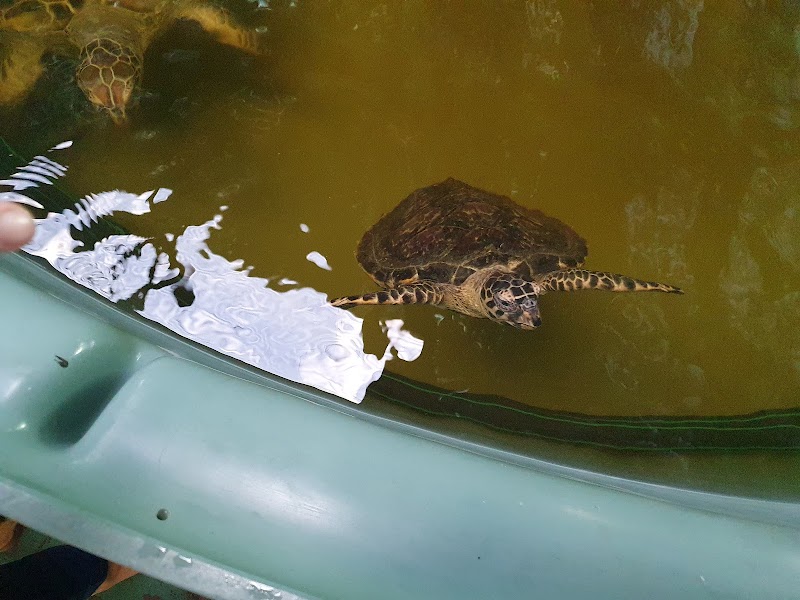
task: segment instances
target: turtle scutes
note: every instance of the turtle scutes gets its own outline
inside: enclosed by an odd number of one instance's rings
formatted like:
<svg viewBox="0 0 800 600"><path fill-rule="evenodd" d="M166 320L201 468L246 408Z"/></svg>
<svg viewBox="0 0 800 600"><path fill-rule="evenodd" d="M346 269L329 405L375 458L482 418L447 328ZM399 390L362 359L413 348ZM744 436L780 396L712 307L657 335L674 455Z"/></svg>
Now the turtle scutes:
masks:
<svg viewBox="0 0 800 600"><path fill-rule="evenodd" d="M618 292L639 291L656 291L681 294L681 289L666 284L644 281L616 274L580 269L587 254L586 242L564 223L541 212L520 206L508 198L481 190L453 178L416 190L366 232L358 245L357 260L382 290L357 296L342 297L331 301L334 306L345 308L369 304L433 304L471 316L491 319L525 329L533 329L541 324L538 297L547 292L598 289Z"/></svg>
<svg viewBox="0 0 800 600"><path fill-rule="evenodd" d="M207 0L17 0L8 7L0 10L0 82L0 104L13 104L23 100L45 71L40 61L46 53L61 54L79 59L75 81L91 103L106 112L118 124L126 119L126 108L141 77L144 53L154 39L167 32L178 21L193 21L220 43L251 53L258 52L256 33L237 24L225 8Z"/></svg>

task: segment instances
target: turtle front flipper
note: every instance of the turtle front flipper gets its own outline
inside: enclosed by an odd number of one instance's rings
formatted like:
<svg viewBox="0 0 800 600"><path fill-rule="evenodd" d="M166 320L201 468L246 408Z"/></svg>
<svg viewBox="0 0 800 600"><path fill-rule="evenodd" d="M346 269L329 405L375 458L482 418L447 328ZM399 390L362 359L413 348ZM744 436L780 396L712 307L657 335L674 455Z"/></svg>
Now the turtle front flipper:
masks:
<svg viewBox="0 0 800 600"><path fill-rule="evenodd" d="M583 289L597 289L615 292L634 292L653 291L682 294L684 292L679 288L661 283L644 281L613 273L591 271L580 269L568 269L547 273L541 276L536 282L546 291L571 291Z"/></svg>
<svg viewBox="0 0 800 600"><path fill-rule="evenodd" d="M245 28L234 23L228 11L209 4L199 4L192 2L178 2L176 7L175 18L195 21L207 32L213 36L220 43L254 54L259 53L258 38L255 31Z"/></svg>
<svg viewBox="0 0 800 600"><path fill-rule="evenodd" d="M346 309L362 305L387 305L410 304L443 304L444 294L437 284L422 282L390 289L382 290L357 296L350 296L338 298L330 301L331 305Z"/></svg>

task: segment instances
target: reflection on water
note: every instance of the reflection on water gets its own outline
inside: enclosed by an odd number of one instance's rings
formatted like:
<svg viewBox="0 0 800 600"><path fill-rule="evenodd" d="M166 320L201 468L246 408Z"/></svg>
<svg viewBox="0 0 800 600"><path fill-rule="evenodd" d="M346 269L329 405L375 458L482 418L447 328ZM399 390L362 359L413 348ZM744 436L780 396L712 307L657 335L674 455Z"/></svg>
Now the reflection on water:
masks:
<svg viewBox="0 0 800 600"><path fill-rule="evenodd" d="M333 270L329 264L328 264L327 260L323 255L316 251L312 251L306 255L306 259L308 260L322 269L329 271Z"/></svg>
<svg viewBox="0 0 800 600"><path fill-rule="evenodd" d="M795 393L800 385L800 292L791 282L800 270L800 160L778 168L761 168L753 175L738 212L738 224L729 242L728 264L719 277L720 289L727 303L729 324L740 335L745 347L759 358L759 369L752 372L748 386L752 392L771 398Z"/></svg>
<svg viewBox="0 0 800 600"><path fill-rule="evenodd" d="M683 412L691 412L701 404L701 399L706 393L703 368L686 360L680 350L676 351L670 331L676 327L660 304L635 299L622 308L618 322L605 322L602 326L607 335L608 343L597 349L597 357L604 362L608 376L616 386L627 393L635 394L646 388L647 382L672 380L669 390L672 395L682 395ZM695 281L688 259L687 238L695 224L700 204L701 181L685 169L671 175L669 179L648 194L637 194L624 208L627 227L628 261L629 265L639 265L648 271L661 273L691 290L696 290Z"/></svg>
<svg viewBox="0 0 800 600"><path fill-rule="evenodd" d="M644 54L647 58L665 69L669 73L674 75L688 68L692 64L694 42L699 23L699 15L703 8L704 4L703 0L679 0L671 2L666 2L652 11L650 17L652 29L648 32L645 42Z"/></svg>
<svg viewBox="0 0 800 600"><path fill-rule="evenodd" d="M97 242L92 250L76 252L82 243L72 238L71 227L80 231L102 217L120 213L139 215L151 212L150 200L154 204L166 201L172 191L162 188L137 195L119 191L91 194L71 208L38 220L35 237L24 251L46 259L56 269L74 281L115 302L143 295L140 313L183 336L252 365L297 382L307 384L354 402L362 401L368 385L380 376L394 349L401 360L416 360L422 351L422 341L402 329L403 320L387 320L385 330L389 343L381 359L364 352L360 318L327 304L325 295L308 288L278 292L267 287L268 280L251 277L240 260L230 261L212 252L207 243L212 229L220 229L221 215L199 226L189 226L175 240L175 256L182 268L170 268L170 259L145 238L135 235L110 235ZM2 182L16 191L40 183L49 185L66 172L66 167L41 155ZM188 293L191 301L181 301Z"/></svg>
<svg viewBox="0 0 800 600"><path fill-rule="evenodd" d="M423 343L399 328L403 323L387 323L389 343L382 359L364 352L360 319L327 304L325 295L308 288L279 292L267 287L268 280L251 277L240 261L229 261L211 251L207 244L211 229L220 229L220 216L202 225L188 227L176 240L176 258L183 265L185 274L179 283L150 291L146 296L141 314L162 324L177 333L252 365L297 382L307 384L355 402L361 402L369 384L381 375L385 362L392 357L391 348L397 348L397 356L404 360L415 360ZM186 306L179 301L176 286L191 292L192 302Z"/></svg>

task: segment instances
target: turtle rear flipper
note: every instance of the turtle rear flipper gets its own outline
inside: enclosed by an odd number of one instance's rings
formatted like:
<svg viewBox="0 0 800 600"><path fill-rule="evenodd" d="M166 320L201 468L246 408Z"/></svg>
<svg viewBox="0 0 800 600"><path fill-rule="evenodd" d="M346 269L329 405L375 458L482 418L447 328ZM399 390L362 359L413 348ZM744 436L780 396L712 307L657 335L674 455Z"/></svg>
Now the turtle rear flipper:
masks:
<svg viewBox="0 0 800 600"><path fill-rule="evenodd" d="M48 46L43 40L26 35L10 32L1 33L3 43L0 47L0 104L11 105L23 100L32 89L44 72L44 67L40 61Z"/></svg>
<svg viewBox="0 0 800 600"><path fill-rule="evenodd" d="M571 291L583 289L597 289L616 292L631 292L654 291L683 294L681 289L670 285L656 282L650 282L612 273L591 271L580 269L566 269L545 274L537 281L545 291Z"/></svg>
<svg viewBox="0 0 800 600"><path fill-rule="evenodd" d="M253 54L259 53L258 38L255 31L241 26L234 23L229 11L207 4L197 4L189 2L178 2L173 16L177 19L191 20L199 24L202 29L212 35L218 42L244 51Z"/></svg>
<svg viewBox="0 0 800 600"><path fill-rule="evenodd" d="M70 0L19 0L10 6L0 11L0 30L22 32L37 32L62 31L75 14L75 8Z"/></svg>

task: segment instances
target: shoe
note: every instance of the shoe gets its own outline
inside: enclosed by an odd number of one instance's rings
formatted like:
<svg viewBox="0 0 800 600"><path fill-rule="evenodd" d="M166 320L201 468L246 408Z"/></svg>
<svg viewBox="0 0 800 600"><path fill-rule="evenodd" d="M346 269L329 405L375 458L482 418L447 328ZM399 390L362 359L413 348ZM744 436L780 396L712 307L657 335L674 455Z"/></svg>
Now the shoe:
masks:
<svg viewBox="0 0 800 600"><path fill-rule="evenodd" d="M139 573L138 572L128 567L109 561L108 564L108 574L106 578L103 582L92 595L94 596L103 592L113 587L119 583Z"/></svg>
<svg viewBox="0 0 800 600"><path fill-rule="evenodd" d="M0 553L6 553L15 550L24 528L21 524L3 517L0 517Z"/></svg>

